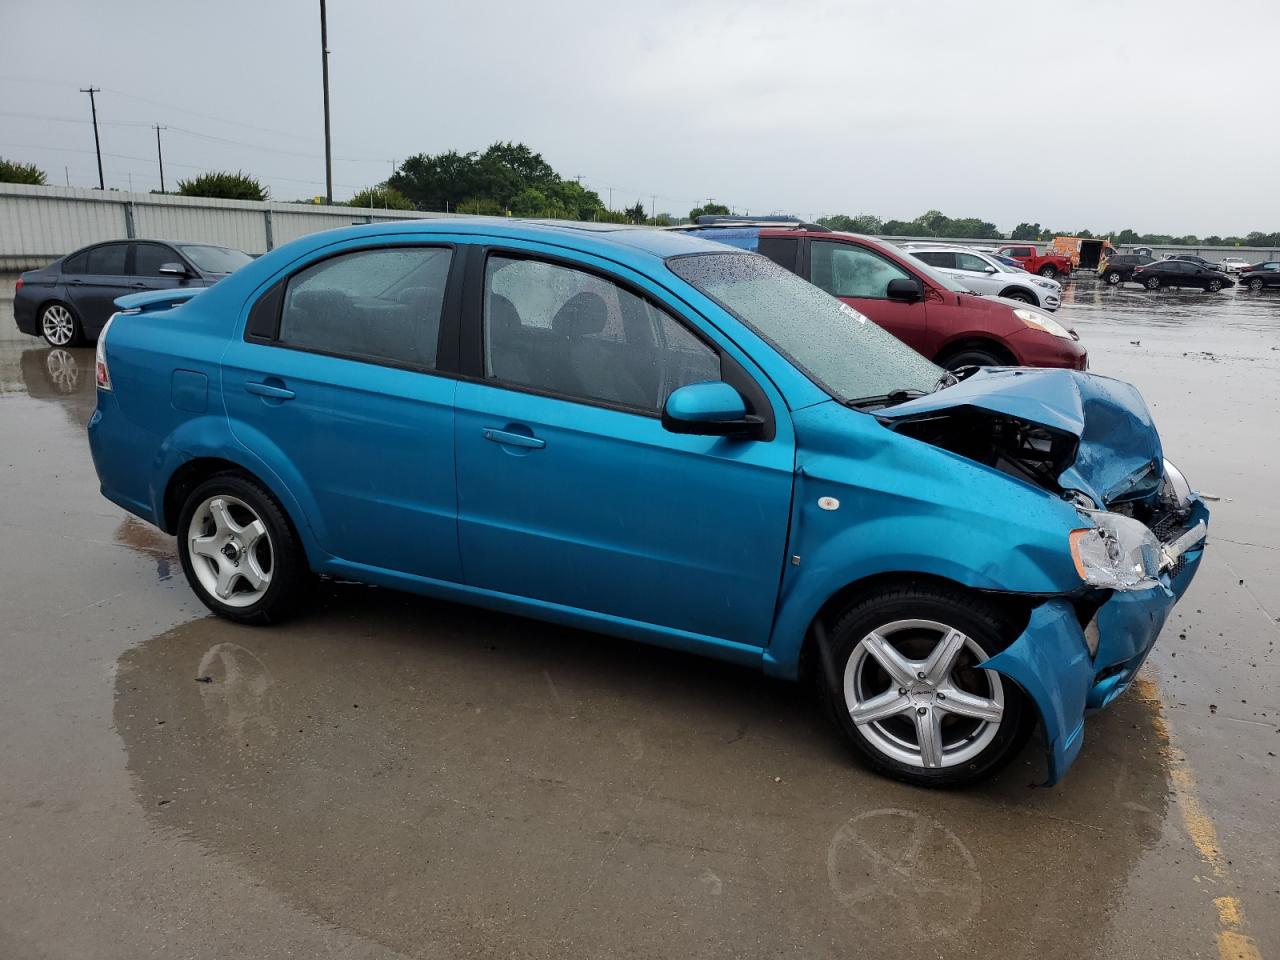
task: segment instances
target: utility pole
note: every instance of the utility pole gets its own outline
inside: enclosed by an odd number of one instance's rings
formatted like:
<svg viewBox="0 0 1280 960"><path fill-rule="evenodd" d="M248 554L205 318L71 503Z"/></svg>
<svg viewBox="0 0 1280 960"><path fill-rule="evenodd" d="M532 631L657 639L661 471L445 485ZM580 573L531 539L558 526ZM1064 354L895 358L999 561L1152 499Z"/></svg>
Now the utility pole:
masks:
<svg viewBox="0 0 1280 960"><path fill-rule="evenodd" d="M608 194L609 197L607 209L612 213L612 200L613 188L610 186L608 189L609 193Z"/></svg>
<svg viewBox="0 0 1280 960"><path fill-rule="evenodd" d="M657 213L656 208L656 195L651 195L650 219L653 219L656 226L656 217Z"/></svg>
<svg viewBox="0 0 1280 960"><path fill-rule="evenodd" d="M105 190L105 183L103 173L96 109L95 93L101 92L101 88L95 88L91 86L90 88L80 88L80 92L88 93L91 101L91 110L93 122L95 145L95 149L97 156L97 166L99 175L100 189Z"/></svg>
<svg viewBox="0 0 1280 960"><path fill-rule="evenodd" d="M157 124L153 126L156 131L157 151L158 156L160 183L160 191L163 195L166 191L165 186L160 130L168 128Z"/></svg>
<svg viewBox="0 0 1280 960"><path fill-rule="evenodd" d="M333 192L331 154L331 140L328 61L326 0L320 0L320 17L321 33L323 99L325 142L326 198L328 203L333 203Z"/></svg>

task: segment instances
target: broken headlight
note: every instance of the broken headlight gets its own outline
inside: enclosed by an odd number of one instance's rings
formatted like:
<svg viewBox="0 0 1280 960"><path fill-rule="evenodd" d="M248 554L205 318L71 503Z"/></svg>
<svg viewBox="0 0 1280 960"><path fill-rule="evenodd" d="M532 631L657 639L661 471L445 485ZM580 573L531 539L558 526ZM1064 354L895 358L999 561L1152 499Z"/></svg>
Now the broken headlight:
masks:
<svg viewBox="0 0 1280 960"><path fill-rule="evenodd" d="M1153 532L1140 521L1118 514L1101 511L1081 511L1094 522L1095 527L1073 530L1069 537L1072 557L1077 571L1083 580L1093 586L1123 591L1148 589L1158 584L1161 556L1161 544Z"/></svg>
<svg viewBox="0 0 1280 960"><path fill-rule="evenodd" d="M1025 308L1017 308L1012 311L1016 318L1029 327L1065 339L1073 339L1071 333L1057 321L1046 313L1037 310Z"/></svg>

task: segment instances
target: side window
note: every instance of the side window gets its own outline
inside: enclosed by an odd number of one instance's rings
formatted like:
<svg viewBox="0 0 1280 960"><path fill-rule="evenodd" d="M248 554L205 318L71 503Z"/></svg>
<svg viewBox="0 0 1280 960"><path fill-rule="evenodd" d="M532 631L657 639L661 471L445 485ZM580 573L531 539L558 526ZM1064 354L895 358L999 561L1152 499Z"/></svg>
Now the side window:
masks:
<svg viewBox="0 0 1280 960"><path fill-rule="evenodd" d="M163 276L158 269L164 263L181 262L181 258L169 248L159 244L149 243L134 244L134 258L133 275L145 277L158 277Z"/></svg>
<svg viewBox="0 0 1280 960"><path fill-rule="evenodd" d="M796 238L780 237L761 237L759 241L758 252L794 274L799 272L798 264L799 242Z"/></svg>
<svg viewBox="0 0 1280 960"><path fill-rule="evenodd" d="M442 306L452 252L445 248L411 247L355 251L323 260L290 277L285 288L278 340L286 345L345 357L409 364L434 370Z"/></svg>
<svg viewBox="0 0 1280 960"><path fill-rule="evenodd" d="M672 390L689 383L720 379L719 355L668 314L646 300L594 274L546 262L493 255L486 264L484 294L484 348L486 377L549 392L567 398L607 403L658 413Z"/></svg>
<svg viewBox="0 0 1280 960"><path fill-rule="evenodd" d="M860 246L853 244L813 240L811 244L811 283L836 297L883 299L887 298L887 286L891 280L911 277L906 271L882 257Z"/></svg>
<svg viewBox="0 0 1280 960"><path fill-rule="evenodd" d="M945 269L956 269L956 263L955 254L947 251L921 250L912 252L915 257L932 266Z"/></svg>
<svg viewBox="0 0 1280 960"><path fill-rule="evenodd" d="M90 275L107 276L117 276L125 274L125 268L127 244L107 244L88 251L85 273Z"/></svg>
<svg viewBox="0 0 1280 960"><path fill-rule="evenodd" d="M61 272L66 275L80 275L84 274L86 269L87 253L80 253L66 259L63 263Z"/></svg>
<svg viewBox="0 0 1280 960"><path fill-rule="evenodd" d="M990 265L987 261L972 254L967 253L957 252L955 254L957 269L981 273L985 272Z"/></svg>

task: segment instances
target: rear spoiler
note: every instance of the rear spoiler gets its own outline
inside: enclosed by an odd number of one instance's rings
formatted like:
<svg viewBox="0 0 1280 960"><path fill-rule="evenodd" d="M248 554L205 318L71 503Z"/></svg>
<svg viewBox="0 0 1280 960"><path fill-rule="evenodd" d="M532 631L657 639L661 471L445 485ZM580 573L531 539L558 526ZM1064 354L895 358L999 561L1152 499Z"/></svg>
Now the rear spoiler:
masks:
<svg viewBox="0 0 1280 960"><path fill-rule="evenodd" d="M126 295L116 298L114 302L121 312L134 313L164 310L182 304L203 292L207 288L197 287L180 289L150 291Z"/></svg>

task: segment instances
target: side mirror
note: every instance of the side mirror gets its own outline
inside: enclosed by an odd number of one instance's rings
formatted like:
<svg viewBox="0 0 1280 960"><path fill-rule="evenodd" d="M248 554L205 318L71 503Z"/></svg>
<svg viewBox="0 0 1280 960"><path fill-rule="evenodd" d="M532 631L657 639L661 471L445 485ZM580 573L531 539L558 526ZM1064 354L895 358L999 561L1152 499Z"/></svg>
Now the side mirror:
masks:
<svg viewBox="0 0 1280 960"><path fill-rule="evenodd" d="M886 290L886 297L891 300L912 303L923 299L923 289L919 280L912 278L896 278L889 281Z"/></svg>
<svg viewBox="0 0 1280 960"><path fill-rule="evenodd" d="M987 274L993 274L997 272L996 268L988 263L984 268L983 272Z"/></svg>
<svg viewBox="0 0 1280 960"><path fill-rule="evenodd" d="M750 436L757 433L762 423L759 417L748 414L745 400L734 387L721 381L707 381L679 387L668 396L662 415L662 426L671 433L716 436Z"/></svg>
<svg viewBox="0 0 1280 960"><path fill-rule="evenodd" d="M166 262L159 266L158 271L161 275L170 276L184 277L188 276L188 271L186 267L180 263L176 262Z"/></svg>

